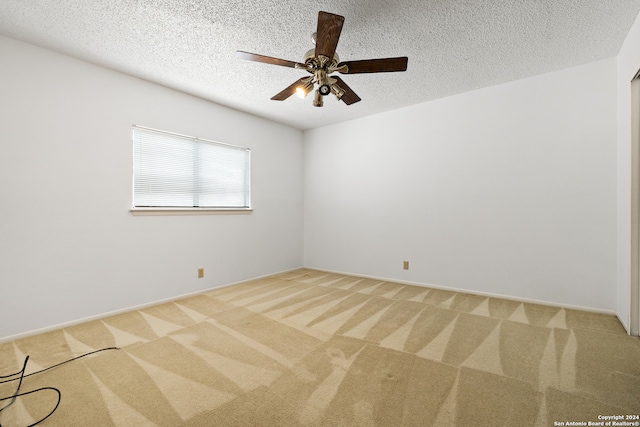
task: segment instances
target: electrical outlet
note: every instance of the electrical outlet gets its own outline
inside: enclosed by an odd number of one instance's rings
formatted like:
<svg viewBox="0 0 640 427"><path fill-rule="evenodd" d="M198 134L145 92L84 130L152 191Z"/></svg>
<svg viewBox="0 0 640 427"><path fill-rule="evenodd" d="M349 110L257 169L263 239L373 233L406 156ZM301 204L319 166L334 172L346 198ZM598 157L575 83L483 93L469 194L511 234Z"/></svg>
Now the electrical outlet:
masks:
<svg viewBox="0 0 640 427"><path fill-rule="evenodd" d="M403 268L404 270L408 270L409 268L409 261L403 261Z"/></svg>
<svg viewBox="0 0 640 427"><path fill-rule="evenodd" d="M204 276L204 268L199 268L198 271L198 278L203 278Z"/></svg>

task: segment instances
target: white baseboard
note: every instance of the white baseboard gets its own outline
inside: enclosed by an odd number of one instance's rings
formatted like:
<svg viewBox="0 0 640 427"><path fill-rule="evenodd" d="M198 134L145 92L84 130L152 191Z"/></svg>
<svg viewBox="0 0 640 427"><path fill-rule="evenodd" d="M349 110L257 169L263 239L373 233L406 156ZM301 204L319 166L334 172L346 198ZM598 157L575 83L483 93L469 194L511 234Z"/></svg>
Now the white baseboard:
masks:
<svg viewBox="0 0 640 427"><path fill-rule="evenodd" d="M297 270L304 267L300 266L295 268L272 273L247 279L240 281L216 286L206 289L150 302L138 305L116 310L87 317L57 324L4 337L0 337L0 344L31 336L56 330L87 322L101 319L115 315L142 309L204 293L215 289L219 289L243 283Z"/></svg>
<svg viewBox="0 0 640 427"><path fill-rule="evenodd" d="M221 285L210 288L142 304L70 321L37 329L5 337L0 337L0 344L59 329L128 312L138 310L208 292L215 289L219 289L243 283L293 271L303 268L329 273L340 274L391 282L463 293L529 303L604 314L616 316L628 334L630 327L612 310L606 310L594 308L526 298L522 298L467 289L442 286L375 276L303 266L293 268L251 278L236 282Z"/></svg>
<svg viewBox="0 0 640 427"><path fill-rule="evenodd" d="M340 271L330 270L305 266L307 269L331 273L347 275L384 281L423 287L450 291L488 297L498 298L515 301L549 306L590 312L617 316L616 311L559 303L551 301L546 301L527 298L522 298L508 295L504 295L473 290L460 288L456 288L401 280L393 278L387 278Z"/></svg>
<svg viewBox="0 0 640 427"><path fill-rule="evenodd" d="M628 323L621 317L616 313L616 316L619 321L627 333L627 334L631 335L631 330Z"/></svg>

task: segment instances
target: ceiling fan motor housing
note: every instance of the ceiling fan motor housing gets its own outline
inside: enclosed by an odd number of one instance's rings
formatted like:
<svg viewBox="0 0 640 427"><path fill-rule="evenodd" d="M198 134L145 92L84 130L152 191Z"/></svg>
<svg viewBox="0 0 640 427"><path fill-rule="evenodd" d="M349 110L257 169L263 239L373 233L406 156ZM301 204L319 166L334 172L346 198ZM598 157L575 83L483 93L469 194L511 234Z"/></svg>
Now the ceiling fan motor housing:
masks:
<svg viewBox="0 0 640 427"><path fill-rule="evenodd" d="M311 49L306 52L304 56L303 61L307 66L315 67L319 66L317 58L315 54L315 49ZM334 53L332 60L329 62L328 67L331 68L336 68L340 61L338 54Z"/></svg>

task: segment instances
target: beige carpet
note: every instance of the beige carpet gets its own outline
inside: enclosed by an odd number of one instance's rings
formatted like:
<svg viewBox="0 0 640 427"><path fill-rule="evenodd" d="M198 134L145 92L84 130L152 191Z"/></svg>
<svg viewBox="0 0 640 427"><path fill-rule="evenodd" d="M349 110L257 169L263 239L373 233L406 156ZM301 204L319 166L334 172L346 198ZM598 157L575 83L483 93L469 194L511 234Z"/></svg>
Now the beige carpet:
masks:
<svg viewBox="0 0 640 427"><path fill-rule="evenodd" d="M560 423L598 421L598 416L640 415L640 339L627 336L616 317L302 269L270 277L0 345L0 376L20 371L28 354L27 374L89 352L116 345L120 350L106 350L24 378L19 391L27 392L44 387L58 388L62 394L58 409L41 425L60 426L536 426L552 426ZM19 397L0 413L1 427L25 426L35 423L53 410L58 399L56 391L46 389ZM14 395L19 381L0 383L0 398ZM1 409L12 400L0 401Z"/></svg>

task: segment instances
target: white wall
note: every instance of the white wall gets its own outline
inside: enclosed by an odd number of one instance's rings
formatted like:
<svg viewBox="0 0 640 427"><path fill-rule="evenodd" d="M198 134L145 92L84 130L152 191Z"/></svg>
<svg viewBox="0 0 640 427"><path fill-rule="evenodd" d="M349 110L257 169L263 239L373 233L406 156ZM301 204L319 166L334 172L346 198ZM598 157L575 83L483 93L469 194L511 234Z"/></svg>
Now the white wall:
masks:
<svg viewBox="0 0 640 427"><path fill-rule="evenodd" d="M304 265L317 268L597 309L616 310L628 319L628 185L627 84L640 65L640 25L636 22L619 57L303 133L159 86L0 36L0 290L0 339L48 327ZM131 198L131 156L130 125L139 124L252 148L254 213L240 215L134 217L128 211ZM206 268L206 278L196 279L198 267ZM410 260L410 271L402 270L402 260Z"/></svg>
<svg viewBox="0 0 640 427"><path fill-rule="evenodd" d="M229 109L166 88L0 36L0 338L106 313L302 266L302 132ZM252 149L252 183L254 212L244 215L170 216L144 217L130 215L132 151L130 136L133 123L243 146ZM205 278L197 280L197 268L205 267Z"/></svg>
<svg viewBox="0 0 640 427"><path fill-rule="evenodd" d="M397 280L611 311L616 308L616 59L605 60L306 132L304 136L304 164L305 266ZM410 261L409 271L402 270L402 260Z"/></svg>
<svg viewBox="0 0 640 427"><path fill-rule="evenodd" d="M640 19L637 18L626 39L617 58L617 81L618 139L617 166L618 170L617 179L618 196L617 198L618 218L617 238L618 268L617 293L616 309L619 317L627 329L630 330L630 284L629 280L630 262L630 189L631 179L630 175L631 129L631 98L630 83L633 78L640 68Z"/></svg>

